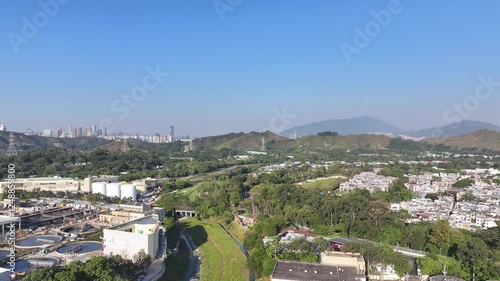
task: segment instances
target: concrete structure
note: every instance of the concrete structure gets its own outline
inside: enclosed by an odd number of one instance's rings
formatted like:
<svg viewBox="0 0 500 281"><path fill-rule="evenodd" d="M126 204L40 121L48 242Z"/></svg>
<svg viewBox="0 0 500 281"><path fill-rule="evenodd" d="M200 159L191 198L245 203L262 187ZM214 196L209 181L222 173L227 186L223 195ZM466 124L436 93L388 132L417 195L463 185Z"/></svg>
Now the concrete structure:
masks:
<svg viewBox="0 0 500 281"><path fill-rule="evenodd" d="M163 208L155 207L154 208L142 211L142 212L126 210L123 209L110 212L111 213L103 214L99 214L99 221L107 223L114 225L125 223L130 221L148 216L153 214L157 215L159 220L165 219L165 212Z"/></svg>
<svg viewBox="0 0 500 281"><path fill-rule="evenodd" d="M121 197L121 193L120 184L116 183L111 183L106 185L106 196L111 197Z"/></svg>
<svg viewBox="0 0 500 281"><path fill-rule="evenodd" d="M271 281L302 281L306 280L311 281L345 281L366 280L365 274L359 274L355 268L351 267L346 267L335 265L317 264L286 261L277 261L271 277Z"/></svg>
<svg viewBox="0 0 500 281"><path fill-rule="evenodd" d="M196 215L196 211L190 210L173 210L172 213L173 216L178 217L195 217Z"/></svg>
<svg viewBox="0 0 500 281"><path fill-rule="evenodd" d="M134 202L137 198L137 193L136 186L132 184L125 184L120 186L120 198L122 199L126 198L125 199L131 198Z"/></svg>
<svg viewBox="0 0 500 281"><path fill-rule="evenodd" d="M14 179L15 189L17 190L32 191L36 189L55 192L60 191L76 191L80 189L80 181L72 178L48 177L42 177L38 178L24 178ZM2 190L8 189L9 181L5 180L1 183Z"/></svg>
<svg viewBox="0 0 500 281"><path fill-rule="evenodd" d="M158 181L157 179L147 178L146 179L142 179L133 181L132 184L134 184L136 187L137 193L141 194L145 194L156 187L158 183Z"/></svg>
<svg viewBox="0 0 500 281"><path fill-rule="evenodd" d="M152 215L138 219L103 230L104 255L107 256L119 255L126 259L130 259L142 250L147 254L154 258L156 256L159 249L159 226L160 222L157 215Z"/></svg>
<svg viewBox="0 0 500 281"><path fill-rule="evenodd" d="M1 234L3 235L10 231L9 227L12 223L15 227L17 223L17 229L21 229L21 218L19 217L4 216L0 216Z"/></svg>
<svg viewBox="0 0 500 281"><path fill-rule="evenodd" d="M361 254L352 253L334 252L322 252L321 255L321 264L334 265L336 266L356 268L358 273L363 274L366 272L365 261Z"/></svg>
<svg viewBox="0 0 500 281"><path fill-rule="evenodd" d="M9 281L11 280L10 275L11 277L11 273L10 269L0 267L0 281Z"/></svg>
<svg viewBox="0 0 500 281"><path fill-rule="evenodd" d="M118 183L118 176L108 175L102 175L100 176L94 176L86 178L83 180L83 184L81 186L81 190L84 192L91 192L92 183L100 182L113 183Z"/></svg>
<svg viewBox="0 0 500 281"><path fill-rule="evenodd" d="M0 131L7 131L7 127L6 127L5 123L1 123L0 126Z"/></svg>

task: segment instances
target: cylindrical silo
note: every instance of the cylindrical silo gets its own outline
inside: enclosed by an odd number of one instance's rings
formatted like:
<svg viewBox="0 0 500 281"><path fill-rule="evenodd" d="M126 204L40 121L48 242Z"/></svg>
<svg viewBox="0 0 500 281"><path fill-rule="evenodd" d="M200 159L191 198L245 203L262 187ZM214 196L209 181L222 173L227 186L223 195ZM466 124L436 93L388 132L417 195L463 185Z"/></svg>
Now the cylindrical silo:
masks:
<svg viewBox="0 0 500 281"><path fill-rule="evenodd" d="M136 200L137 191L136 190L136 186L132 184L123 184L125 185L121 185L121 198L131 198L132 200Z"/></svg>
<svg viewBox="0 0 500 281"><path fill-rule="evenodd" d="M120 188L120 184L116 183L108 183L106 186L106 196L111 197L119 197L120 199L121 195Z"/></svg>
<svg viewBox="0 0 500 281"><path fill-rule="evenodd" d="M95 194L99 193L103 195L106 195L106 183L104 182L94 182L96 183L92 183L92 193Z"/></svg>

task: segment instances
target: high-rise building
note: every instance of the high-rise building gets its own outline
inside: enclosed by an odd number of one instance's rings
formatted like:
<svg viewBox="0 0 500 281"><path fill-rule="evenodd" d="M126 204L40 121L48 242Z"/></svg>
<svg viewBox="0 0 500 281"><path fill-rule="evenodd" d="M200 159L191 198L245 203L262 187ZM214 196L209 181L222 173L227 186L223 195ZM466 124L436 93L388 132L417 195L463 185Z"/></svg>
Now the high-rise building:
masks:
<svg viewBox="0 0 500 281"><path fill-rule="evenodd" d="M82 137L83 135L83 129L84 128L80 127L78 129L78 134L77 135L78 137Z"/></svg>
<svg viewBox="0 0 500 281"><path fill-rule="evenodd" d="M52 129L44 129L43 132L43 136L46 137L51 137L52 135Z"/></svg>
<svg viewBox="0 0 500 281"><path fill-rule="evenodd" d="M6 131L7 129L5 123L1 123L0 126L0 131Z"/></svg>
<svg viewBox="0 0 500 281"><path fill-rule="evenodd" d="M173 142L175 137L174 132L174 126L170 126L169 129L169 141L172 142Z"/></svg>
<svg viewBox="0 0 500 281"><path fill-rule="evenodd" d="M96 125L92 125L91 127L91 131L90 131L92 135L98 134L97 133L97 126Z"/></svg>
<svg viewBox="0 0 500 281"><path fill-rule="evenodd" d="M69 125L68 136L68 137L72 138L70 137L75 137L74 130L73 131L73 126L71 125Z"/></svg>

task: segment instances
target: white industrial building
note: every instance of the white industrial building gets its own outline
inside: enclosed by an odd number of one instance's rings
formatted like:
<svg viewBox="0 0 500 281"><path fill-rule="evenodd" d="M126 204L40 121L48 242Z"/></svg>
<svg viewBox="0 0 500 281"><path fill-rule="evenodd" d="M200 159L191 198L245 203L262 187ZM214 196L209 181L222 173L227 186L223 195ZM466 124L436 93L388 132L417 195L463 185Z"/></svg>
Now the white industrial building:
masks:
<svg viewBox="0 0 500 281"><path fill-rule="evenodd" d="M91 192L92 184L97 182L114 183L118 183L118 176L97 176L93 177L89 177L82 180L74 178L50 177L22 178L13 179L16 190L32 191L36 189L39 189L43 191L50 191L54 192L63 191L74 192L78 191L87 192ZM2 190L7 189L11 182L11 180L5 179L1 184Z"/></svg>
<svg viewBox="0 0 500 281"><path fill-rule="evenodd" d="M99 176L95 176L89 177L84 179L81 188L82 191L87 192L91 192L91 190L93 183L101 182L108 183L118 183L119 177L120 176L106 175L103 175Z"/></svg>
<svg viewBox="0 0 500 281"><path fill-rule="evenodd" d="M159 226L160 222L157 215L154 214L146 217L130 221L126 223L114 226L103 230L103 241L104 245L103 250L105 256L119 255L126 259L131 259L142 250L153 258L156 257L159 247Z"/></svg>
<svg viewBox="0 0 500 281"><path fill-rule="evenodd" d="M91 189L93 194L100 194L104 195L108 197L118 197L121 199L131 199L135 201L137 197L137 190L134 184L123 184L114 183L98 182L94 182Z"/></svg>
<svg viewBox="0 0 500 281"><path fill-rule="evenodd" d="M111 197L119 197L120 199L121 195L120 184L116 183L111 183L106 185L106 196Z"/></svg>
<svg viewBox="0 0 500 281"><path fill-rule="evenodd" d="M122 199L127 198L125 199L131 198L132 200L136 200L137 196L137 193L136 186L132 184L123 184L125 185L121 185L120 189L121 193L120 198Z"/></svg>
<svg viewBox="0 0 500 281"><path fill-rule="evenodd" d="M36 189L40 189L40 190L57 192L60 191L78 191L80 187L80 182L76 179L71 178L51 177L42 177L38 178L25 178L13 179L15 185L15 189L17 190L32 191ZM8 189L8 187L11 183L10 180L6 180L1 183L2 190Z"/></svg>

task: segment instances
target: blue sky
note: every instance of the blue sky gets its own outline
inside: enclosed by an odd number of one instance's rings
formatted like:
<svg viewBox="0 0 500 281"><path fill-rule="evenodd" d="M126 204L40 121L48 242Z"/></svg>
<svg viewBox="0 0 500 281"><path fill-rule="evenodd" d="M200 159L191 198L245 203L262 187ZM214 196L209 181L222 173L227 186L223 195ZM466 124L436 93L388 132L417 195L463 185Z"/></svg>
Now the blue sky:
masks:
<svg viewBox="0 0 500 281"><path fill-rule="evenodd" d="M122 131L166 134L169 125L175 125L177 134L200 136L268 128L281 129L327 119L371 115L410 130L450 123L443 115L455 105L470 99L479 83L478 76L491 77L493 81L500 81L500 25L497 14L500 9L500 2L492 0L476 1L449 1L400 0L397 13L390 13L391 1L259 0L244 0L219 16L212 0L120 1L74 0L58 5L58 9L43 22L43 9L40 4L57 0L28 1L4 0L0 3L0 89L1 101L0 120L16 131L74 126L89 127L105 119ZM124 116L112 109L114 102L143 84L148 68L157 68L170 74L147 93L134 109L128 105L129 113ZM392 17L365 45L347 61L340 47L341 42L355 46L356 27L364 30L374 18L371 12L387 11ZM480 120L499 124L500 87L488 97L470 108L465 119ZM271 125L275 112L284 109L294 117ZM34 34L23 33L24 17L32 24L38 19L39 26ZM239 2L235 0L219 0L219 6Z"/></svg>

